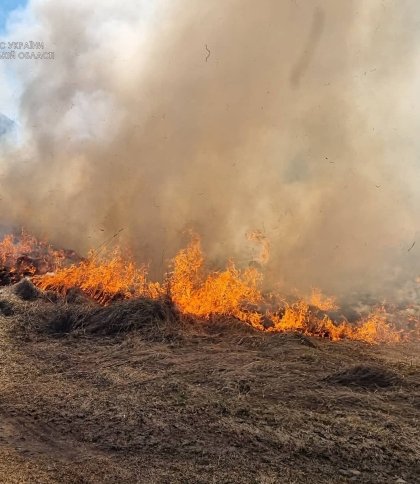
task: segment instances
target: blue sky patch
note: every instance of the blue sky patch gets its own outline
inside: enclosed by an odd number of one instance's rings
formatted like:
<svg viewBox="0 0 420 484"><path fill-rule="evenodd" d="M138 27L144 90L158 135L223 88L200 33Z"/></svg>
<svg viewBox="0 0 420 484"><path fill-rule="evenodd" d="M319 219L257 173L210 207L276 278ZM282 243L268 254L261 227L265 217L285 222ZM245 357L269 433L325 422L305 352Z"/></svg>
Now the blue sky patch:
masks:
<svg viewBox="0 0 420 484"><path fill-rule="evenodd" d="M8 16L9 16L10 12L18 8L26 6L29 0L0 0L0 32L4 32Z"/></svg>

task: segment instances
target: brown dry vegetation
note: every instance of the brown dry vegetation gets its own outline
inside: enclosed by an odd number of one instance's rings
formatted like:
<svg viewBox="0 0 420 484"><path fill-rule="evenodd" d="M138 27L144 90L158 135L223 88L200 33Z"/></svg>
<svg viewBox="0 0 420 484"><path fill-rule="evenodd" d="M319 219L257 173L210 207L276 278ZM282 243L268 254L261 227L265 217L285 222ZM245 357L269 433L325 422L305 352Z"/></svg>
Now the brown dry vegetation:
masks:
<svg viewBox="0 0 420 484"><path fill-rule="evenodd" d="M9 483L337 483L343 482L390 483L403 479L409 483L420 482L420 358L416 344L381 345L373 346L353 341L331 342L295 334L266 334L232 321L194 322L180 319L169 303L143 300L118 303L102 309L75 296L71 302L54 302L48 296L24 302L9 288L3 288L0 295L0 482Z"/></svg>

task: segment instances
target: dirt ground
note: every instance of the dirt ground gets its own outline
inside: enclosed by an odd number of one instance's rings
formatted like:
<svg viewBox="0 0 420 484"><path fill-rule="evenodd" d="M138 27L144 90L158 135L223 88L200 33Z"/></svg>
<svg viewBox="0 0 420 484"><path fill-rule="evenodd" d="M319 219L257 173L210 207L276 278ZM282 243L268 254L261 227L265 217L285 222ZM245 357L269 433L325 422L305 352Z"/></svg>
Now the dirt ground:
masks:
<svg viewBox="0 0 420 484"><path fill-rule="evenodd" d="M420 483L420 357L418 344L370 346L362 343L347 341L336 343L293 334L273 335L257 333L237 323L217 322L176 327L173 331L158 319L152 329L137 328L126 334L97 335L81 331L58 335L41 330L55 314L54 303L47 301L23 301L6 289L1 289L0 300L0 483L270 483Z"/></svg>

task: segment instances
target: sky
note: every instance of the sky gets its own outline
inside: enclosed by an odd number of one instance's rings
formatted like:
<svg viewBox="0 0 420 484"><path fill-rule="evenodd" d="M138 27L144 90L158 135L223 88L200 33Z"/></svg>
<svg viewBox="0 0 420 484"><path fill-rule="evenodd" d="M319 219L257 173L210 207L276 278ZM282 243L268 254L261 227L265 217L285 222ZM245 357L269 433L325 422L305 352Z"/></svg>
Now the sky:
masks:
<svg viewBox="0 0 420 484"><path fill-rule="evenodd" d="M11 11L15 10L15 9L20 7L24 7L28 2L27 0L2 0L0 3L0 31L4 31L6 25L7 19Z"/></svg>
<svg viewBox="0 0 420 484"><path fill-rule="evenodd" d="M0 80L2 87L2 91L0 94L0 113L9 117L17 121L18 101L20 93L20 87L13 72L8 67L8 63L3 61L3 63L0 67ZM11 13L17 9L23 8L28 4L28 0L0 0L0 36L4 35L6 32L7 21Z"/></svg>

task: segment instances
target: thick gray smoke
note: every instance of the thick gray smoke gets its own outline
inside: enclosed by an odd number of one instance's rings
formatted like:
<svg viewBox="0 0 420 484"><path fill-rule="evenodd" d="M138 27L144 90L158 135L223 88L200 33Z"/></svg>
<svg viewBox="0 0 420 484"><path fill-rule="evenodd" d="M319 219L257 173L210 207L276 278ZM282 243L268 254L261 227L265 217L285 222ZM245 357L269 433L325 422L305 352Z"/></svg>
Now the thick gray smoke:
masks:
<svg viewBox="0 0 420 484"><path fill-rule="evenodd" d="M419 35L420 8L417 0L318 0L176 0L170 1L118 0L33 0L24 14L9 26L8 40L43 41L47 50L55 51L55 60L9 61L8 66L23 85L19 121L23 128L23 146L4 155L1 183L3 215L7 221L48 237L56 244L83 251L96 246L124 227L121 237L141 260L151 260L153 272L160 275L167 261L186 241L185 228L193 227L202 237L205 248L215 262L232 257L246 265L255 248L244 236L251 229L261 230L270 239L271 255L266 267L267 281L288 289L315 286L335 292L357 288L384 290L388 284L413 275L419 268L420 241L409 250L420 233L419 93Z"/></svg>

